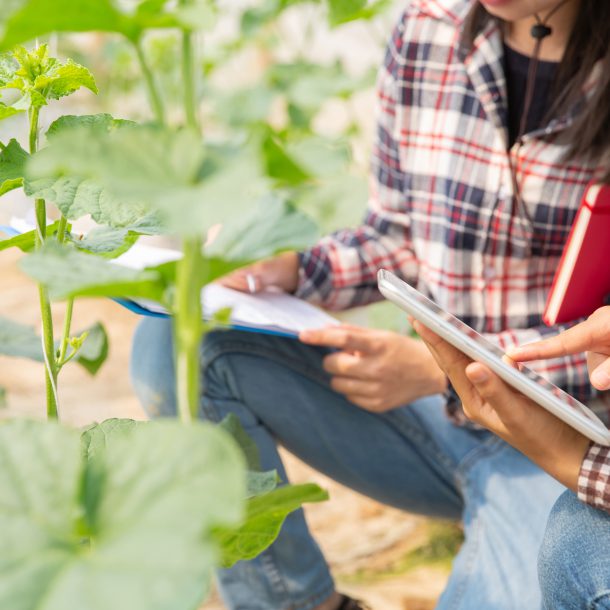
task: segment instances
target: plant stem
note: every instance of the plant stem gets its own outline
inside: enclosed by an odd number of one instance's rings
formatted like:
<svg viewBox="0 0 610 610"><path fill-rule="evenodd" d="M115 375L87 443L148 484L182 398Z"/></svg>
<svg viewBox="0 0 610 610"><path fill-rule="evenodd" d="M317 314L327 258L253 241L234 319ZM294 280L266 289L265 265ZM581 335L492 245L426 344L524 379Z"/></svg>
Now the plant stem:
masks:
<svg viewBox="0 0 610 610"><path fill-rule="evenodd" d="M48 418L56 419L58 414L57 379L57 370L54 352L54 335L52 314L47 291L43 284L38 285L43 336L42 341L43 353L45 364L45 376L47 411ZM46 238L46 205L44 199L35 199L36 232L36 250L41 248ZM31 155L37 152L39 108L32 108L30 112L29 147Z"/></svg>
<svg viewBox="0 0 610 610"><path fill-rule="evenodd" d="M200 375L199 362L199 349L203 325L202 321L201 300L201 288L197 279L204 261L201 253L202 241L200 237L192 237L183 239L183 257L177 266L175 312L176 368L177 400L179 416L183 423L191 423L197 416L199 401Z"/></svg>
<svg viewBox="0 0 610 610"><path fill-rule="evenodd" d="M142 46L141 41L139 40L134 42L134 45L138 59L145 81L150 101L156 120L159 124L165 124L165 111L163 101L153 74L151 69L146 60Z"/></svg>
<svg viewBox="0 0 610 610"><path fill-rule="evenodd" d="M69 341L74 302L74 298L70 298L67 303L61 342L58 357L57 355L56 365L58 372L68 360L66 360L66 354Z"/></svg>
<svg viewBox="0 0 610 610"><path fill-rule="evenodd" d="M57 240L59 244L63 244L65 242L66 232L68 221L66 217L62 214L58 225L57 236Z"/></svg>
<svg viewBox="0 0 610 610"><path fill-rule="evenodd" d="M199 405L200 383L200 367L199 350L203 328L201 298L201 285L198 280L201 276L202 267L205 263L202 253L202 237L184 237L183 242L183 257L177 265L176 278L176 293L174 307L174 328L176 343L176 384L178 411L183 423L191 422L197 417ZM185 30L182 34L181 54L184 95L184 108L186 123L191 128L200 131L197 118L194 64L193 33ZM182 6L190 4L191 0L179 0Z"/></svg>
<svg viewBox="0 0 610 610"><path fill-rule="evenodd" d="M193 51L193 33L189 31L182 31L182 71L184 91L184 106L186 122L188 126L199 130L196 108L196 99Z"/></svg>

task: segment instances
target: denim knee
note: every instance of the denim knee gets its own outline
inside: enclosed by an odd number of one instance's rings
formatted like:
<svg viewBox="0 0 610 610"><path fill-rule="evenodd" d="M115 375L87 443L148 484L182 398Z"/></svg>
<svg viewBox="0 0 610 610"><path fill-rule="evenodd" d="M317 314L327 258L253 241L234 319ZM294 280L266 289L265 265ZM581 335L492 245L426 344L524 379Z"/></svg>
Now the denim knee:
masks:
<svg viewBox="0 0 610 610"><path fill-rule="evenodd" d="M174 354L171 320L163 318L144 317L137 326L133 339L130 366L130 375L133 388L145 411L149 417L172 417L176 415Z"/></svg>
<svg viewBox="0 0 610 610"><path fill-rule="evenodd" d="M574 493L567 491L559 497L551 512L538 558L538 572L542 593L544 610L610 610L610 526L610 515L580 502Z"/></svg>

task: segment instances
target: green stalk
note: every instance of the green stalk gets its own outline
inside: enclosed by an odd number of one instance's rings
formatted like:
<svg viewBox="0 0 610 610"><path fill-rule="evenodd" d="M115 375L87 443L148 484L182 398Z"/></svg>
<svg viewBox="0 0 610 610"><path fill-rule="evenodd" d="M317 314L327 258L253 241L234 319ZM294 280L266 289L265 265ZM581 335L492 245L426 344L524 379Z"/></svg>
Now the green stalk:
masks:
<svg viewBox="0 0 610 610"><path fill-rule="evenodd" d="M176 380L178 412L183 423L191 422L197 417L199 404L200 386L200 367L199 350L203 328L201 298L201 286L198 280L204 261L202 254L202 237L189 237L183 239L183 257L177 265L175 307L176 367ZM191 31L183 31L181 48L182 54L182 69L184 92L184 109L186 122L189 127L200 131L197 118L196 105L193 36ZM180 0L181 5L188 5L191 0Z"/></svg>
<svg viewBox="0 0 610 610"><path fill-rule="evenodd" d="M57 240L59 244L63 244L65 241L67 227L68 221L66 217L62 214L59 223L57 233Z"/></svg>
<svg viewBox="0 0 610 610"><path fill-rule="evenodd" d="M67 363L66 355L67 349L69 343L72 317L74 302L74 298L69 298L67 303L62 336L59 352L56 362L57 371L59 372L63 366Z"/></svg>
<svg viewBox="0 0 610 610"><path fill-rule="evenodd" d="M40 283L38 287L43 336L43 353L45 364L45 376L47 411L48 418L56 419L58 414L57 379L57 370L54 352L54 337L53 322L49 298L46 288ZM46 204L44 199L35 199L36 230L36 250L41 248L46 238ZM29 145L30 153L34 154L37 150L38 134L39 108L32 108L29 114L30 121L29 138Z"/></svg>
<svg viewBox="0 0 610 610"><path fill-rule="evenodd" d="M184 107L187 126L197 129L199 128L198 123L196 107L196 100L193 49L193 33L189 31L183 31L182 36L182 72L184 91Z"/></svg>
<svg viewBox="0 0 610 610"><path fill-rule="evenodd" d="M200 374L199 349L203 326L202 317L200 292L201 288L199 283L196 279L204 261L201 253L202 241L199 237L183 239L183 257L177 266L175 312L176 369L177 404L180 418L183 423L189 423L196 419L198 410L200 389Z"/></svg>
<svg viewBox="0 0 610 610"><path fill-rule="evenodd" d="M165 111L163 101L157 85L156 81L144 54L141 42L140 40L133 42L138 59L145 81L151 105L157 122L161 125L165 123Z"/></svg>

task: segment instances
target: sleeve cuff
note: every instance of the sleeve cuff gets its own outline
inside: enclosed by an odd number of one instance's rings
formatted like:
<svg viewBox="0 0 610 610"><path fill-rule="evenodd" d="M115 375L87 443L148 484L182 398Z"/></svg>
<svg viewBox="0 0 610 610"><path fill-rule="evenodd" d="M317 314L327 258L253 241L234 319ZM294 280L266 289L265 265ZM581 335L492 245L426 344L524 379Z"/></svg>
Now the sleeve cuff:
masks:
<svg viewBox="0 0 610 610"><path fill-rule="evenodd" d="M610 513L610 447L606 447L595 443L591 443L582 464L578 480L578 496L580 500L594 507Z"/></svg>

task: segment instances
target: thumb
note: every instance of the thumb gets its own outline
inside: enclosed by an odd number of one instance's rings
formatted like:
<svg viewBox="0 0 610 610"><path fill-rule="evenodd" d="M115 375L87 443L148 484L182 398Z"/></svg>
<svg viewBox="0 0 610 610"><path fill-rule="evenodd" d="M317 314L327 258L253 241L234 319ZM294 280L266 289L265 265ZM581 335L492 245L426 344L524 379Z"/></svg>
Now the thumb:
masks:
<svg viewBox="0 0 610 610"><path fill-rule="evenodd" d="M475 362L469 365L465 371L468 378L475 387L482 399L489 404L501 417L506 414L511 413L515 404L513 391L496 375L490 371L488 367L480 363Z"/></svg>
<svg viewBox="0 0 610 610"><path fill-rule="evenodd" d="M610 389L610 358L605 358L591 373L590 377L592 385L599 390L606 390Z"/></svg>

